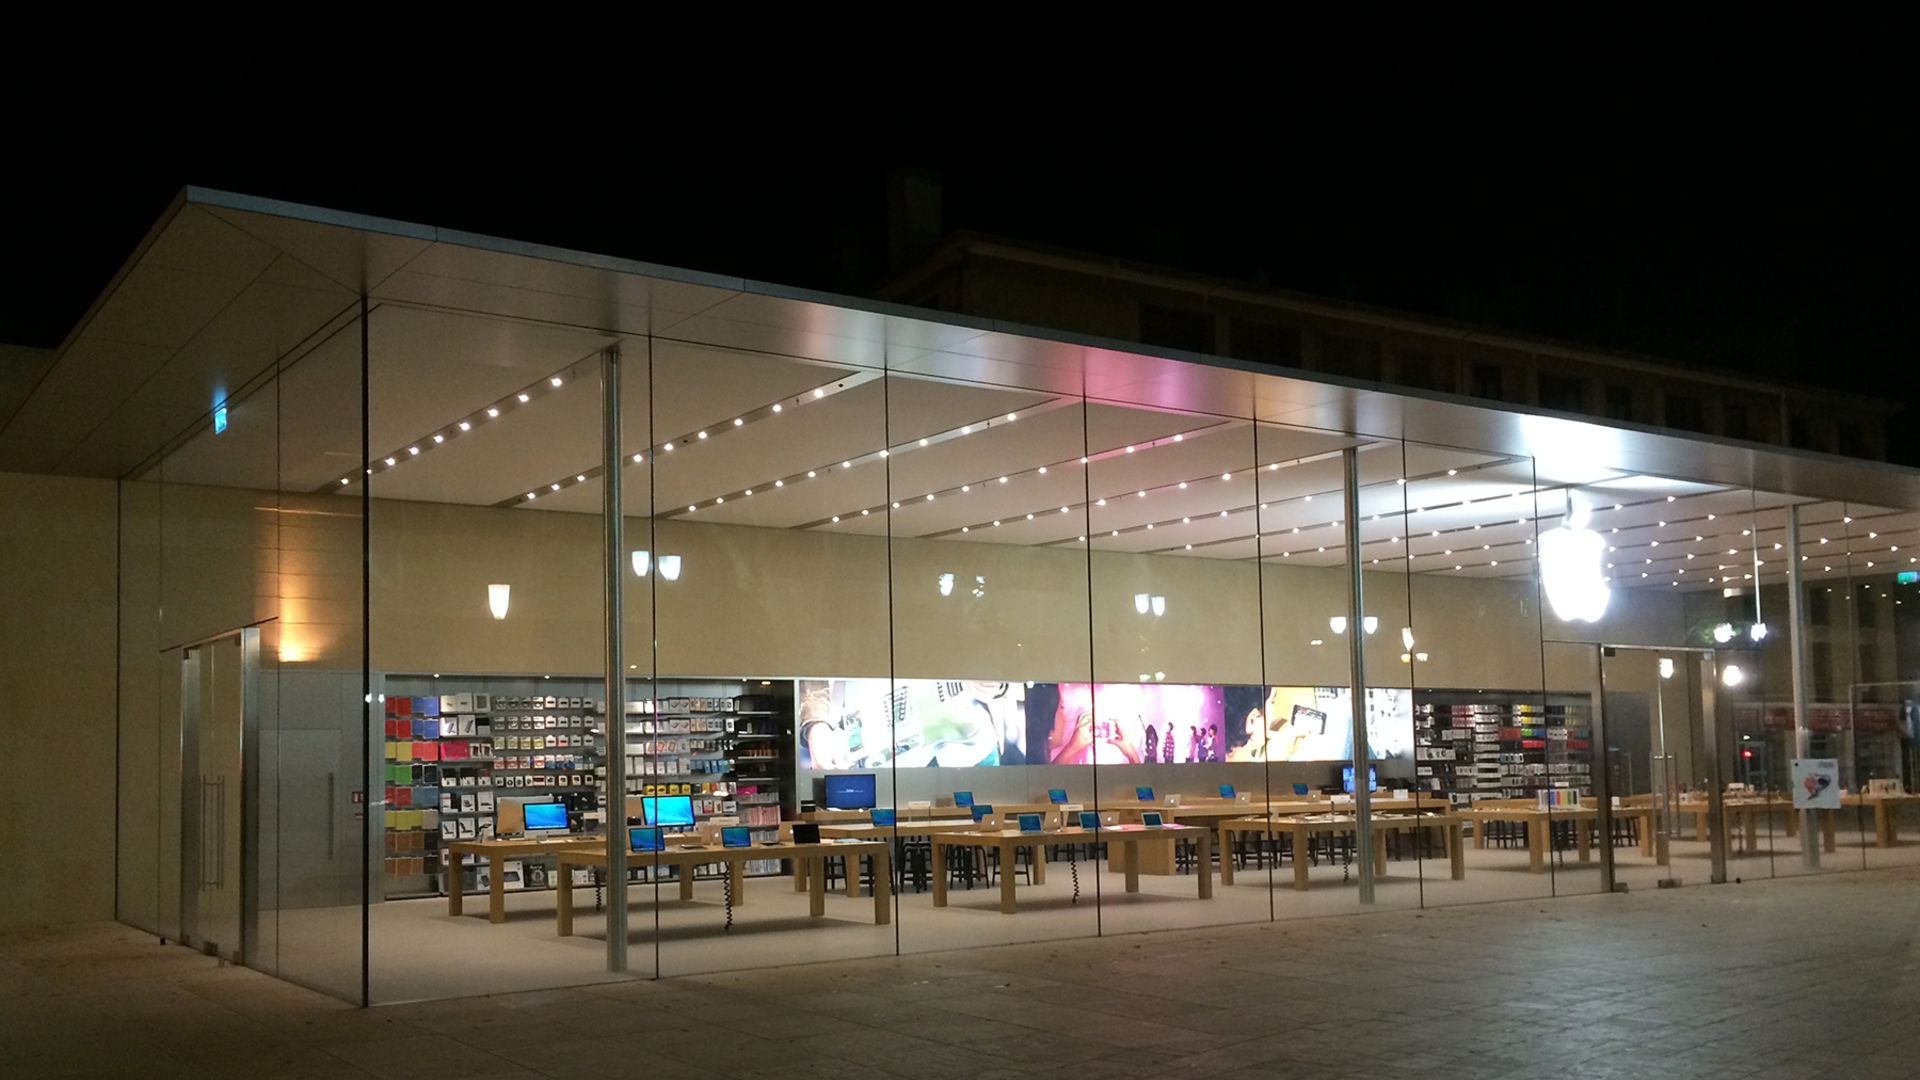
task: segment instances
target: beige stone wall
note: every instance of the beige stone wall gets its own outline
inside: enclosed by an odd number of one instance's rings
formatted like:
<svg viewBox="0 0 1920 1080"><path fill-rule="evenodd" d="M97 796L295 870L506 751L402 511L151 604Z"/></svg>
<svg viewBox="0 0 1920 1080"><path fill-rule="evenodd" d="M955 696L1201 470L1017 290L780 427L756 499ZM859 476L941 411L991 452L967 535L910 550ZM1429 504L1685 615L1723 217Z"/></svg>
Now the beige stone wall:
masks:
<svg viewBox="0 0 1920 1080"><path fill-rule="evenodd" d="M0 473L0 634L0 770L0 839L11 863L0 879L0 926L111 918L114 912L115 772L115 486L112 482Z"/></svg>

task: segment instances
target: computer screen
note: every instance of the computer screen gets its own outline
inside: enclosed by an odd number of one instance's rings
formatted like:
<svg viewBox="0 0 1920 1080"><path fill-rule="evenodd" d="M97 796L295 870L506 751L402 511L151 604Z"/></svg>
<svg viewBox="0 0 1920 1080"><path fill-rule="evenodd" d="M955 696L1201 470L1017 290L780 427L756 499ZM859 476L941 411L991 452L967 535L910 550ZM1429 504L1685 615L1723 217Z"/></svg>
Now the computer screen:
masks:
<svg viewBox="0 0 1920 1080"><path fill-rule="evenodd" d="M1100 825L1098 812L1082 811L1079 815L1079 825L1082 830L1097 830Z"/></svg>
<svg viewBox="0 0 1920 1080"><path fill-rule="evenodd" d="M1065 789L1049 789L1048 793L1050 802L1057 805L1068 802L1067 793Z"/></svg>
<svg viewBox="0 0 1920 1080"><path fill-rule="evenodd" d="M830 775L825 777L823 807L829 810L864 810L876 807L876 778L874 774L852 774L848 775Z"/></svg>
<svg viewBox="0 0 1920 1080"><path fill-rule="evenodd" d="M1152 787L1136 787L1136 795L1138 800L1142 801L1151 802L1155 797Z"/></svg>
<svg viewBox="0 0 1920 1080"><path fill-rule="evenodd" d="M566 830L568 826L566 805L549 801L548 803L527 803L522 806L526 831L544 830Z"/></svg>
<svg viewBox="0 0 1920 1080"><path fill-rule="evenodd" d="M1291 785L1292 792L1297 796L1305 796L1310 794L1309 784L1296 782Z"/></svg>
<svg viewBox="0 0 1920 1080"><path fill-rule="evenodd" d="M691 797L686 795L669 796L647 796L642 799L643 812L647 823L654 826L691 828L695 823Z"/></svg>
<svg viewBox="0 0 1920 1080"><path fill-rule="evenodd" d="M636 852L648 852L661 850L662 845L660 829L653 827L633 827L629 829L630 850Z"/></svg>
<svg viewBox="0 0 1920 1080"><path fill-rule="evenodd" d="M958 791L954 793L954 803L956 807L969 807L973 805L973 793L970 791Z"/></svg>
<svg viewBox="0 0 1920 1080"><path fill-rule="evenodd" d="M1036 813L1022 813L1017 816L1018 830L1023 833L1036 833L1042 831L1041 820L1041 815Z"/></svg>
<svg viewBox="0 0 1920 1080"><path fill-rule="evenodd" d="M877 808L870 811L870 819L872 824L878 826L893 826L896 822L896 811L891 808Z"/></svg>
<svg viewBox="0 0 1920 1080"><path fill-rule="evenodd" d="M1221 784L1218 788L1220 798L1234 799L1236 795L1234 786L1230 784Z"/></svg>
<svg viewBox="0 0 1920 1080"><path fill-rule="evenodd" d="M971 805L972 819L977 822L982 820L988 815L993 814L993 806L990 804Z"/></svg>
<svg viewBox="0 0 1920 1080"><path fill-rule="evenodd" d="M1148 827L1159 827L1163 825L1162 815L1158 812L1143 812L1142 819L1142 824Z"/></svg>
<svg viewBox="0 0 1920 1080"><path fill-rule="evenodd" d="M798 822L793 825L791 835L793 842L797 844L820 844L820 828L817 823L807 822Z"/></svg>
<svg viewBox="0 0 1920 1080"><path fill-rule="evenodd" d="M751 840L749 829L743 825L736 827L723 827L721 831L721 842L723 847L730 848L751 847Z"/></svg>
<svg viewBox="0 0 1920 1080"><path fill-rule="evenodd" d="M1352 794L1355 790L1355 772L1352 765L1342 766L1342 788L1345 793ZM1368 769L1369 791L1377 791L1377 775L1375 767L1370 765Z"/></svg>

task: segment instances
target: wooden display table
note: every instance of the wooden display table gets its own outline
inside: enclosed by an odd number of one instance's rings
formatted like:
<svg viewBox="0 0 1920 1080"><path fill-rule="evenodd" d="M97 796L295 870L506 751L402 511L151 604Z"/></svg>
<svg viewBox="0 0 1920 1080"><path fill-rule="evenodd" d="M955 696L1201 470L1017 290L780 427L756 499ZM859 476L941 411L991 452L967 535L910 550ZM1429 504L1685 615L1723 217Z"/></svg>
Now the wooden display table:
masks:
<svg viewBox="0 0 1920 1080"><path fill-rule="evenodd" d="M1490 805L1483 803L1457 812L1458 817L1477 823L1495 821L1519 822L1527 826L1530 874L1545 873L1550 822L1575 821L1576 848L1579 861L1588 863L1592 859L1590 825L1598 820L1598 809L1591 806L1559 806L1544 811L1535 804L1515 805ZM1476 827L1474 837L1476 849L1483 849L1486 845L1485 829Z"/></svg>
<svg viewBox="0 0 1920 1080"><path fill-rule="evenodd" d="M460 886L461 857L468 854L483 856L488 860L489 923L505 923L504 899L506 891L502 868L503 861L511 858L550 856L578 850L597 849L603 852L607 841L604 836L570 836L551 838L500 839L455 841L447 845L448 865L446 874L449 915L455 917L463 916L463 890Z"/></svg>
<svg viewBox="0 0 1920 1080"><path fill-rule="evenodd" d="M1125 874L1126 892L1138 893L1142 847L1172 846L1183 839L1196 842L1200 851L1197 860L1198 898L1212 899L1211 834L1208 829L1181 825L1150 826L1123 823L1092 830L1072 828L1026 833L1013 829L968 832L937 830L929 835L933 851L933 906L942 908L948 905L947 850L952 847L993 847L1000 855L1000 911L1005 914L1016 913L1014 860L1017 849L1026 848L1030 851L1032 879L1034 885L1045 884L1046 847L1053 844L1107 843L1110 868Z"/></svg>
<svg viewBox="0 0 1920 1080"><path fill-rule="evenodd" d="M1225 819L1218 822L1222 884L1234 884L1231 845L1235 835L1256 834L1266 836L1285 834L1292 838L1294 890L1305 891L1309 888L1309 861L1302 856L1314 835L1350 834L1357 831L1357 818L1350 814L1274 814L1269 816ZM1384 814L1372 817L1372 828L1377 840L1389 832L1439 832L1447 849L1452 880L1463 880L1466 875L1461 817L1449 813L1426 814ZM1372 856L1377 876L1386 875L1387 857L1386 844L1375 842Z"/></svg>
<svg viewBox="0 0 1920 1080"><path fill-rule="evenodd" d="M1843 806L1870 806L1874 809L1876 846L1882 848L1890 848L1898 844L1898 816L1902 807L1920 802L1920 794L1903 794L1846 794L1841 797ZM1831 818L1827 827L1828 844L1826 850L1833 850L1832 843Z"/></svg>
<svg viewBox="0 0 1920 1080"><path fill-rule="evenodd" d="M801 844L782 842L734 848L692 845L672 847L656 852L628 852L628 867L674 866L679 868L679 899L692 900L694 868L705 865L726 864L735 907L746 904L744 867L747 862L772 859L792 860L796 867L810 865L809 914L814 917L825 916L825 876L819 864L827 857L844 856L854 860L865 854L875 861L873 896L875 925L884 925L890 921L891 877L889 846L885 841L840 841L831 843ZM557 855L560 867L557 909L558 935L569 936L573 933L573 909L571 876L567 871L570 866L605 867L607 859L604 845L592 850L567 850ZM849 873L849 896L857 896L858 875Z"/></svg>

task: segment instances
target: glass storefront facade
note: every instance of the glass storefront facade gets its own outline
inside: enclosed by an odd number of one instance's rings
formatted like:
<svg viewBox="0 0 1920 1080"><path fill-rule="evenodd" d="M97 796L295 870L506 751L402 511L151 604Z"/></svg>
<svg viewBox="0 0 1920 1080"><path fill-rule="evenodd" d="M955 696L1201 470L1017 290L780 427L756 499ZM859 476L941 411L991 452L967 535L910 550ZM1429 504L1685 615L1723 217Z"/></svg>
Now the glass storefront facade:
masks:
<svg viewBox="0 0 1920 1080"><path fill-rule="evenodd" d="M1524 438L1476 409L1415 439L1393 399L1284 376L492 252L455 272L441 243L369 292L315 285L312 326L165 454L122 486L121 918L356 1002L376 1003L1019 942L1899 865L1920 710L1920 630L1904 607L1920 540L1914 508L1781 492L1663 466L1592 425L1530 416ZM1793 808L1794 759L1834 759L1840 807L1810 818ZM624 951L607 935L625 895Z"/></svg>

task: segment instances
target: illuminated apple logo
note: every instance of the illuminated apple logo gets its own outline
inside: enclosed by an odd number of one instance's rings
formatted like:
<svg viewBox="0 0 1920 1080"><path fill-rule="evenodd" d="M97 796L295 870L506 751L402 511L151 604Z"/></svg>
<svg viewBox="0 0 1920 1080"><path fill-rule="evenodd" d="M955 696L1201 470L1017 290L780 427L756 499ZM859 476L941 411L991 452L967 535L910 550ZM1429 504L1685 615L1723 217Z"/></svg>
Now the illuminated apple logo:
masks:
<svg viewBox="0 0 1920 1080"><path fill-rule="evenodd" d="M1542 577L1544 589L1555 614L1562 620L1596 622L1604 615L1610 598L1610 590L1603 573L1605 542L1599 534L1584 528L1589 510L1569 498L1569 509L1563 526L1546 532L1539 538Z"/></svg>

